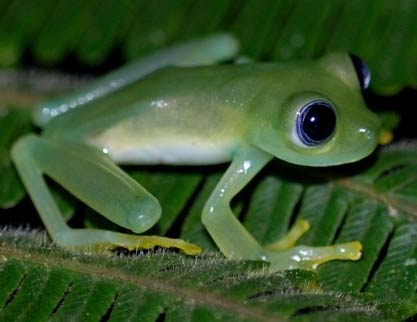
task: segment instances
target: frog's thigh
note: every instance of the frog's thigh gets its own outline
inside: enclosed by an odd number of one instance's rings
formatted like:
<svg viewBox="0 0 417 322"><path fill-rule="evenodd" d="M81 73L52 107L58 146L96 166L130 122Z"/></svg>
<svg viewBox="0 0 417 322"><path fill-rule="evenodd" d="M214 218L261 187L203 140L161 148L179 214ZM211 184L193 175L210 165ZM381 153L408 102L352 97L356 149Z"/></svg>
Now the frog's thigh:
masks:
<svg viewBox="0 0 417 322"><path fill-rule="evenodd" d="M53 240L62 246L73 247L90 245L98 247L108 247L121 246L129 248L149 248L154 246L188 248L188 244L178 240L173 240L161 237L150 237L122 234L108 231L89 229L72 229L68 227L49 191L42 175L49 176L81 200L104 216L122 226L138 232L144 231L151 227L159 218L161 211L160 205L155 198L113 163L104 154L89 146L67 141L50 140L30 135L19 140L12 149L12 157L23 182Z"/></svg>
<svg viewBox="0 0 417 322"><path fill-rule="evenodd" d="M138 233L145 231L158 221L161 213L161 209L158 201L134 180L125 173L104 154L92 147L66 140L53 140L32 136L28 136L17 145L21 152L17 158L36 167L39 171L52 178L79 199L110 220L121 226L132 230Z"/></svg>

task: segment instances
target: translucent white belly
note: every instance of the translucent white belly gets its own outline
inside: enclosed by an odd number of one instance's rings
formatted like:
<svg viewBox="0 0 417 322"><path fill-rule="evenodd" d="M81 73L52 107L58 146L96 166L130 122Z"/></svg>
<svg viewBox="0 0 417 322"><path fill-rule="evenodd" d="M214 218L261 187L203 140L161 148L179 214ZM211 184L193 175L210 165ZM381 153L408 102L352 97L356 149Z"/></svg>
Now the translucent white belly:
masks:
<svg viewBox="0 0 417 322"><path fill-rule="evenodd" d="M115 142L111 140L104 141L96 139L94 143L103 147L103 151L109 155L111 159L120 164L158 164L181 165L200 165L217 164L231 160L235 145L232 141L221 142L217 140L208 140L184 138L174 138L170 139L154 139L132 142Z"/></svg>

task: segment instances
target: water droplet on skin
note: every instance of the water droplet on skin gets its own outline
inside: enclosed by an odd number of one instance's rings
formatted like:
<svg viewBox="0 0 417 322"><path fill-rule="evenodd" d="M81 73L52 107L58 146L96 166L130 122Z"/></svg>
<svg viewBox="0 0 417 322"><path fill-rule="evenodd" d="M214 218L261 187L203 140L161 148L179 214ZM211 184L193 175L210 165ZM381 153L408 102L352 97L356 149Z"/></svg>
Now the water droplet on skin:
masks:
<svg viewBox="0 0 417 322"><path fill-rule="evenodd" d="M151 104L149 105L159 108L164 108L168 106L168 103L166 101L162 100L158 100L151 102Z"/></svg>
<svg viewBox="0 0 417 322"><path fill-rule="evenodd" d="M371 133L369 129L363 128L361 128L357 131L362 134L362 133L366 135L369 140L371 137Z"/></svg>
<svg viewBox="0 0 417 322"><path fill-rule="evenodd" d="M250 168L251 166L251 161L247 160L245 160L243 164L244 173L246 174Z"/></svg>
<svg viewBox="0 0 417 322"><path fill-rule="evenodd" d="M312 250L300 250L299 253L304 256L310 256L312 254Z"/></svg>
<svg viewBox="0 0 417 322"><path fill-rule="evenodd" d="M293 260L299 262L301 261L301 258L297 255L295 255L290 258Z"/></svg>

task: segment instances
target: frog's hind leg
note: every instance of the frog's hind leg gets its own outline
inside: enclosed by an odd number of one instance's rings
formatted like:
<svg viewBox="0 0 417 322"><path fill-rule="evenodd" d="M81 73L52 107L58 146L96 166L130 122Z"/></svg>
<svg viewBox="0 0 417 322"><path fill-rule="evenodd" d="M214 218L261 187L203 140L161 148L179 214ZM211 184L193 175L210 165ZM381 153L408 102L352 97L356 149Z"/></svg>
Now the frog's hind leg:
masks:
<svg viewBox="0 0 417 322"><path fill-rule="evenodd" d="M124 227L137 232L143 232L150 228L160 217L161 209L157 200L109 159L105 154L93 147L65 140L56 140L46 139L32 135L21 138L12 148L12 158L20 176L52 239L59 245L70 248L88 248L98 250L119 247L130 249L151 248L155 246L178 248L189 254L196 254L200 251L199 247L185 242L181 240L155 236L141 236L96 229L72 229L66 223L49 190L42 175L49 176L78 198L110 220Z"/></svg>
<svg viewBox="0 0 417 322"><path fill-rule="evenodd" d="M83 89L64 97L42 103L36 107L33 116L33 120L36 125L42 126L54 117L71 109L77 108L93 100L109 94L142 78L154 71L167 66L185 66L206 65L233 58L237 54L238 48L238 43L236 39L228 34L216 34L205 38L199 39L170 47L156 52L125 65L118 69L99 78Z"/></svg>

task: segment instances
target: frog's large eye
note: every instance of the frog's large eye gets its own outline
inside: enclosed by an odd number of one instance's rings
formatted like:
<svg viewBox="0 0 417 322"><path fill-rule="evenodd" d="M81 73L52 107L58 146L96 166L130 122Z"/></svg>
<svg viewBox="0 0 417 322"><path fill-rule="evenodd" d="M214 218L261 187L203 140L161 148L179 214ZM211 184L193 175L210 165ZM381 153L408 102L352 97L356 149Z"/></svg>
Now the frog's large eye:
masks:
<svg viewBox="0 0 417 322"><path fill-rule="evenodd" d="M302 143L308 146L315 146L325 142L331 138L336 128L336 114L335 110L331 104L323 100L317 100L309 103L302 107L299 113L297 113L296 128L296 132L298 137Z"/></svg>
<svg viewBox="0 0 417 322"><path fill-rule="evenodd" d="M367 65L357 56L353 54L349 55L351 59L353 64L362 90L366 90L369 86L371 79L371 74L369 69Z"/></svg>

